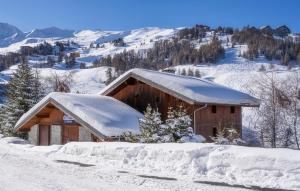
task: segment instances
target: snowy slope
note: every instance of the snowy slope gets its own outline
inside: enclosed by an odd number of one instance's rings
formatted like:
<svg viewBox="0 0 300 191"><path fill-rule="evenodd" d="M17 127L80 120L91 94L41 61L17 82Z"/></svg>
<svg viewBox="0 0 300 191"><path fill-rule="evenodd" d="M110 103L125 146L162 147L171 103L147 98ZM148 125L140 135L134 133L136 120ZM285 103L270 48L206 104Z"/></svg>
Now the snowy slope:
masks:
<svg viewBox="0 0 300 191"><path fill-rule="evenodd" d="M104 83L106 79L106 75L105 73L107 69L107 67L98 67L100 68L82 69L72 69L68 70L64 69L48 68L39 68L38 70L39 74L42 79L42 80L46 80L52 76L56 74L60 76L67 75L71 73L72 75L71 92L76 93L98 93L105 85ZM8 83L10 78L14 72L17 68L17 64L13 66L9 68L11 69L0 72L0 84L6 84Z"/></svg>
<svg viewBox="0 0 300 191"><path fill-rule="evenodd" d="M133 50L138 51L150 48L155 44L153 43L159 40L171 38L179 30L175 29L151 28L143 28L135 30L122 32L95 32L92 34L96 35L97 39L96 38L91 35L88 39L92 40L93 38L97 40L91 41L84 41L85 48L80 51L81 55L81 60L90 60L90 58L94 58L101 57L109 55L113 55L117 53L123 52L125 50ZM113 44L109 42L118 38L123 38L126 45L122 47L117 47L113 45ZM93 48L91 49L88 47L92 42L101 44L102 46L98 48ZM75 35L74 41L80 43L80 39L86 38L80 32L80 36ZM92 32L84 32L85 35L90 35Z"/></svg>
<svg viewBox="0 0 300 191"><path fill-rule="evenodd" d="M84 30L75 32L71 30L65 30L54 27L43 29L36 29L29 33L24 37L20 39L16 40L12 43L6 44L6 46L0 46L0 54L4 54L10 52L17 52L21 46L36 46L41 43L45 41L53 45L57 41L73 41L81 46L75 51L81 52L81 61L88 61L90 62L99 57L113 54L121 52L126 49L127 50L135 50L146 49L152 47L155 41L163 39L167 39L171 37L175 34L178 29L149 28L144 28L127 31L112 31L90 30ZM112 44L110 42L119 38L123 38L127 46L121 47L116 47ZM102 48L90 48L91 43L102 45Z"/></svg>

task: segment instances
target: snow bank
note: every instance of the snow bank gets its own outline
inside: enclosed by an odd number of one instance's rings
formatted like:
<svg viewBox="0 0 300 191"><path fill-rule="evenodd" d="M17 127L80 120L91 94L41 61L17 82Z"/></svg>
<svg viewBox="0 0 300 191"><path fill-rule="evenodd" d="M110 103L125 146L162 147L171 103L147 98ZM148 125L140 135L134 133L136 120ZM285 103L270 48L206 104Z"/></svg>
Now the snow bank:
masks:
<svg viewBox="0 0 300 191"><path fill-rule="evenodd" d="M73 142L64 146L57 152L51 155L52 159L57 160L67 160L85 163L94 164L101 168L109 168L123 169L148 174L156 174L186 179L218 181L234 184L253 185L262 187L292 189L300 190L300 152L288 149L274 149L254 148L235 146L223 146L211 144L198 144L194 143L176 144L148 144L118 143L77 143Z"/></svg>
<svg viewBox="0 0 300 191"><path fill-rule="evenodd" d="M25 140L17 137L4 137L1 133L0 135L0 141L1 143L12 144L27 144L29 143Z"/></svg>

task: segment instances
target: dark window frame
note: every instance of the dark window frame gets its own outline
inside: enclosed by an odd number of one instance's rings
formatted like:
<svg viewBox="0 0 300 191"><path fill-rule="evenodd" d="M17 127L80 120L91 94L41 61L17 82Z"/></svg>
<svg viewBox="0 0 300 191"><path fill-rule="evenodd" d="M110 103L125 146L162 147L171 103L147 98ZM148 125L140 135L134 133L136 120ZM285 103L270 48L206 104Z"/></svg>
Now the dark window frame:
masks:
<svg viewBox="0 0 300 191"><path fill-rule="evenodd" d="M217 106L216 105L212 105L211 112L213 113L217 113Z"/></svg>
<svg viewBox="0 0 300 191"><path fill-rule="evenodd" d="M235 110L235 106L230 106L230 113L233 114L234 114L236 109Z"/></svg>
<svg viewBox="0 0 300 191"><path fill-rule="evenodd" d="M217 128L215 127L213 127L213 134L212 132L214 138L215 137L217 136Z"/></svg>

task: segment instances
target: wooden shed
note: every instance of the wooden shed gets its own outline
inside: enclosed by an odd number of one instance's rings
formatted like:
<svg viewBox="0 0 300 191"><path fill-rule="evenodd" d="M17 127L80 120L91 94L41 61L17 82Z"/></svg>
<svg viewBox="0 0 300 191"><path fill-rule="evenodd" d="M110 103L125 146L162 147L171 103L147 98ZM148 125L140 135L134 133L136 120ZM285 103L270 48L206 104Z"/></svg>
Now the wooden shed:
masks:
<svg viewBox="0 0 300 191"><path fill-rule="evenodd" d="M57 93L51 93L39 102L19 119L15 127L19 131L28 132L28 139L31 144L38 145L64 144L73 141L110 141L118 138L124 132L130 131L139 134L139 124L138 119L142 117L142 114L125 104L111 97L96 95L88 95L65 93Z"/></svg>
<svg viewBox="0 0 300 191"><path fill-rule="evenodd" d="M177 107L182 104L193 120L193 125L194 131L209 140L211 136L216 136L218 126L222 126L224 128L235 128L241 135L242 123L242 107L255 107L259 106L259 100L247 94L241 92L215 83L210 81L193 77L183 76L162 72L140 69L132 69L119 77L101 91L100 94L103 95L110 96L123 102L143 113L149 103L153 108L157 108L162 115L163 120L167 115L168 107Z"/></svg>

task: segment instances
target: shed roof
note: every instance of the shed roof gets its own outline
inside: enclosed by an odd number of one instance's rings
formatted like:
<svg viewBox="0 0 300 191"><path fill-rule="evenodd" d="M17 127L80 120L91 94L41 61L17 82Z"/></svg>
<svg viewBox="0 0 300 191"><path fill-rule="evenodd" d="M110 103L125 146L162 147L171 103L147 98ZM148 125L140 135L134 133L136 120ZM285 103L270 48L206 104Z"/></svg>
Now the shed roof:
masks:
<svg viewBox="0 0 300 191"><path fill-rule="evenodd" d="M54 93L50 93L21 117L16 124L15 127L18 130L40 111L46 106L50 103L62 111L66 114L74 118L76 122L89 129L96 135L100 136L117 136L122 134L123 132L130 131L134 133L139 133L139 123L138 119L144 116L143 115L129 106L111 97L98 95L85 94L81 94L63 93L56 92Z"/></svg>
<svg viewBox="0 0 300 191"><path fill-rule="evenodd" d="M107 95L124 82L131 77L150 85L165 92L181 99L191 104L201 103L212 104L238 105L245 106L259 106L259 100L247 94L218 84L210 81L198 78L186 76L177 75L169 73L149 70L143 69L133 69L128 71L119 77L110 84L103 89L99 94L103 95Z"/></svg>

